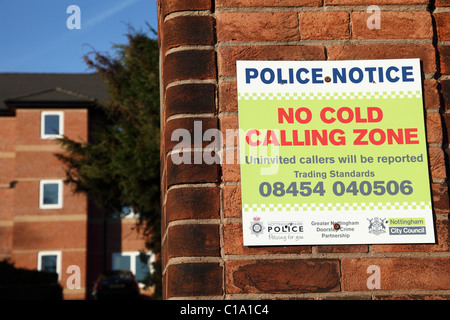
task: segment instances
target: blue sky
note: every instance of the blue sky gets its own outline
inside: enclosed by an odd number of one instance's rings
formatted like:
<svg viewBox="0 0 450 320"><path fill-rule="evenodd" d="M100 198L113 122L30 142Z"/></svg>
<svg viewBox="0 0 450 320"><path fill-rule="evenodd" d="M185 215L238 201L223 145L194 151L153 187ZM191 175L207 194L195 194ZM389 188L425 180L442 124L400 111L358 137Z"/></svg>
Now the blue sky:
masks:
<svg viewBox="0 0 450 320"><path fill-rule="evenodd" d="M102 52L107 51L113 54L112 43L123 44L127 42L126 36L128 23L137 30L147 31L146 21L156 30L157 24L156 0L10 0L0 0L0 72L34 72L57 73L87 73L93 71L88 68L81 57L94 49ZM81 12L81 29L68 29L66 23L71 14L66 12L69 5L77 5ZM156 38L150 31L149 36Z"/></svg>

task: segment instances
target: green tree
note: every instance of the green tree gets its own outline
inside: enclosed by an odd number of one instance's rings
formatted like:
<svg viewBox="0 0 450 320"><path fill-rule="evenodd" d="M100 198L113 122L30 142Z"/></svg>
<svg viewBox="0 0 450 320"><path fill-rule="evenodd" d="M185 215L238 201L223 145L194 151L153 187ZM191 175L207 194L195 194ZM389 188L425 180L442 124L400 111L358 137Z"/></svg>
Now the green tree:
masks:
<svg viewBox="0 0 450 320"><path fill-rule="evenodd" d="M95 124L89 141L75 141L65 137L60 140L65 152L56 156L66 165L66 182L73 184L75 192L86 193L106 215L121 212L124 206L129 206L139 213L138 227L148 238L146 245L155 254L160 253L160 124L159 87L159 50L157 40L150 38L146 33L130 28L127 35L128 43L124 45L113 45L116 54L113 58L107 53L92 52L84 57L88 66L94 69L104 79L111 98L109 102L96 108ZM154 266L155 273L151 281L157 286L156 293L159 297L161 293L161 266L159 259Z"/></svg>

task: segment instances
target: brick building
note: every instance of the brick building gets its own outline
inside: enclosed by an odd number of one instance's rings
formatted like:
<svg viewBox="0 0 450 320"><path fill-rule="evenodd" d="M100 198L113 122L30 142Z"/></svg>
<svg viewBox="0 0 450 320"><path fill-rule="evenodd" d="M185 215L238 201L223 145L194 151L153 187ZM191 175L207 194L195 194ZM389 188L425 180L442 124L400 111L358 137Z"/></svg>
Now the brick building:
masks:
<svg viewBox="0 0 450 320"><path fill-rule="evenodd" d="M62 152L61 146L54 139L63 135L75 140L88 141L92 122L95 117L95 105L104 103L109 98L102 79L94 74L0 74L0 260L9 259L18 268L45 270L58 273L65 299L87 299L93 282L104 269L131 269L141 280L148 271L139 260L139 250L145 250L145 240L136 230L136 219L131 213L127 218L105 219L99 210L95 208L85 196L72 193L71 186L63 183L65 176L64 168L54 154ZM79 266L81 289L67 287L67 280L74 272L68 266Z"/></svg>
<svg viewBox="0 0 450 320"><path fill-rule="evenodd" d="M161 157L163 216L162 232L163 282L164 298L235 299L450 299L450 259L449 246L448 147L450 63L449 57L450 2L445 0L387 0L377 1L355 0L289 0L285 1L261 0L158 0L158 9L162 83L162 126ZM436 244L370 245L318 245L262 247L243 247L242 233L240 168L238 164L194 162L175 165L171 156L180 145L170 139L174 130L181 128L193 133L195 120L201 122L202 134L210 129L238 129L238 115L236 85L236 60L344 60L419 58L422 65L425 115L436 240ZM368 29L366 22L371 13L366 12L369 5L379 5L382 28ZM382 287L374 289L367 286L368 271L372 265L379 266ZM206 147L192 144L182 146L192 159ZM225 149L224 154L237 152L237 145Z"/></svg>

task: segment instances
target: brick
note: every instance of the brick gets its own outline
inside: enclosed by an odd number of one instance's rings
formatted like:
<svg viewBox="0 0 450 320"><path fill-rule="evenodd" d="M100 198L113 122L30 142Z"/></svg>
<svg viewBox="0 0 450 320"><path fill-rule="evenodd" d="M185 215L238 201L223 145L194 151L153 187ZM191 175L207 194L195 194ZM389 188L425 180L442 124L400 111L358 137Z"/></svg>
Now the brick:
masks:
<svg viewBox="0 0 450 320"><path fill-rule="evenodd" d="M168 268L165 276L166 298L176 297L203 296L215 296L222 295L222 267L216 263L184 263L182 264L170 265Z"/></svg>
<svg viewBox="0 0 450 320"><path fill-rule="evenodd" d="M440 99L437 87L437 81L434 79L424 79L423 82L423 87L424 105L426 109L440 109Z"/></svg>
<svg viewBox="0 0 450 320"><path fill-rule="evenodd" d="M215 90L216 86L213 84L186 84L184 85L179 85L170 87L166 90L165 97L166 95L165 104L165 114L166 118L175 114L186 114L209 113L215 113Z"/></svg>
<svg viewBox="0 0 450 320"><path fill-rule="evenodd" d="M223 182L239 182L240 180L240 171L239 156L239 152L236 150L226 150L223 154L223 158L224 160L222 166L222 178ZM231 159L230 162L226 160Z"/></svg>
<svg viewBox="0 0 450 320"><path fill-rule="evenodd" d="M368 252L368 245L330 245L324 246L322 245L317 247L318 254L319 253L345 253L364 252Z"/></svg>
<svg viewBox="0 0 450 320"><path fill-rule="evenodd" d="M249 13L220 13L216 15L217 33L217 42L228 41L295 41L300 39L299 34L297 13L293 12L275 12Z"/></svg>
<svg viewBox="0 0 450 320"><path fill-rule="evenodd" d="M86 195L82 193L74 194L70 185L63 184L63 208L59 209L43 210L39 208L39 180L31 180L29 181L23 180L18 182L14 189L16 193L21 195L20 198L16 195L14 205L16 217L30 214L35 215L40 214L61 216L65 215L82 214L86 214ZM64 177L60 178L64 180Z"/></svg>
<svg viewBox="0 0 450 320"><path fill-rule="evenodd" d="M12 223L11 226L5 226L0 225L0 256L6 255L10 255L11 253L12 246L13 242L13 233L14 229Z"/></svg>
<svg viewBox="0 0 450 320"><path fill-rule="evenodd" d="M428 149L429 161L429 165L432 179L445 179L446 177L446 168L445 164L444 153L442 149L438 148L430 148Z"/></svg>
<svg viewBox="0 0 450 320"><path fill-rule="evenodd" d="M324 46L255 46L251 47L245 46L239 46L235 47L220 47L218 53L218 68L220 76L236 76L236 61L239 60L317 60L326 60Z"/></svg>
<svg viewBox="0 0 450 320"><path fill-rule="evenodd" d="M445 159L450 159L450 149L448 146L444 151L444 155ZM450 168L447 168L446 173L450 174Z"/></svg>
<svg viewBox="0 0 450 320"><path fill-rule="evenodd" d="M441 115L438 113L427 113L426 116L426 130L427 142L430 143L442 143L443 135L442 130Z"/></svg>
<svg viewBox="0 0 450 320"><path fill-rule="evenodd" d="M16 169L15 174L16 178L33 178L48 179L48 177L58 178L58 177L63 179L66 177L64 168L62 164L58 158L54 154L54 152L48 152L44 151L40 152L33 152L30 151L26 152L16 152Z"/></svg>
<svg viewBox="0 0 450 320"><path fill-rule="evenodd" d="M207 10L211 10L211 0L163 0L160 2L161 10L163 17L171 13L182 11L186 11Z"/></svg>
<svg viewBox="0 0 450 320"><path fill-rule="evenodd" d="M242 216L241 190L240 186L231 185L222 187L223 201L223 213L225 218L240 217Z"/></svg>
<svg viewBox="0 0 450 320"><path fill-rule="evenodd" d="M345 291L367 291L367 278L371 275L367 273L367 268L372 265L377 265L380 269L380 274L381 290L447 290L450 286L450 258L436 258L429 257L425 258L367 258L341 259L342 279L342 289Z"/></svg>
<svg viewBox="0 0 450 320"><path fill-rule="evenodd" d="M173 221L185 219L220 219L220 192L219 188L209 187L196 187L194 188L178 188L169 190L167 194L166 213L167 223Z"/></svg>
<svg viewBox="0 0 450 320"><path fill-rule="evenodd" d="M370 45L334 45L328 46L327 51L329 60L345 60L382 59L391 59L414 58L419 58L422 62L423 72L436 72L435 50L432 44L372 44Z"/></svg>
<svg viewBox="0 0 450 320"><path fill-rule="evenodd" d="M115 230L119 229L117 233L106 233L109 234L114 234L114 237L111 237L113 242L117 240L117 246L119 246L122 251L129 251L136 250L136 248L143 249L144 247L145 241L149 239L148 237L144 236L136 226L136 223L127 219L117 219L117 221L113 221L110 223L117 223L118 225Z"/></svg>
<svg viewBox="0 0 450 320"><path fill-rule="evenodd" d="M11 117L2 117L4 116L0 117L0 152L3 152L14 151L16 139L16 122L15 118Z"/></svg>
<svg viewBox="0 0 450 320"><path fill-rule="evenodd" d="M10 221L12 222L14 217L15 211L14 213L15 190L13 189L7 189L1 188L3 189L0 189L1 208L0 213L0 221Z"/></svg>
<svg viewBox="0 0 450 320"><path fill-rule="evenodd" d="M166 123L165 138L165 149L168 153L171 149L192 148L207 147L211 148L215 146L217 149L219 141L207 141L203 139L205 131L212 129L217 129L217 118L192 118L179 118L170 120ZM177 129L187 130L187 132L180 132L184 134L180 137L176 131ZM172 138L172 136L175 131L175 134Z"/></svg>
<svg viewBox="0 0 450 320"><path fill-rule="evenodd" d="M163 77L165 86L171 82L183 80L198 79L202 80L205 79L216 79L215 55L213 50L184 50L171 53L164 58Z"/></svg>
<svg viewBox="0 0 450 320"><path fill-rule="evenodd" d="M179 257L190 257L213 256L220 256L219 229L219 225L207 224L188 224L186 225L176 225L169 228L167 238L167 244L168 258Z"/></svg>
<svg viewBox="0 0 450 320"><path fill-rule="evenodd" d="M300 12L300 32L302 40L329 39L350 39L349 22L349 16L348 12L340 11L331 11L327 12Z"/></svg>
<svg viewBox="0 0 450 320"><path fill-rule="evenodd" d="M444 113L442 116L444 131L443 144L445 144L449 142L450 140L450 113Z"/></svg>
<svg viewBox="0 0 450 320"><path fill-rule="evenodd" d="M450 80L443 80L440 82L441 86L441 91L443 98L444 106L446 110L449 110L450 108Z"/></svg>
<svg viewBox="0 0 450 320"><path fill-rule="evenodd" d="M17 145L59 145L58 142L52 139L41 139L40 135L41 123L41 111L46 111L43 109L16 109L16 141ZM88 123L88 113L86 109L64 109L64 134L69 138L78 141L82 140L87 141Z"/></svg>
<svg viewBox="0 0 450 320"><path fill-rule="evenodd" d="M422 300L420 301L427 300L450 300L450 295L374 295L373 300Z"/></svg>
<svg viewBox="0 0 450 320"><path fill-rule="evenodd" d="M366 296L360 295L354 294L356 295L342 295L336 294L338 295L330 295L318 297L317 300L372 300L372 297L367 295Z"/></svg>
<svg viewBox="0 0 450 320"><path fill-rule="evenodd" d="M236 82L221 82L223 83L219 83L219 94L218 92L219 98L219 112L236 112L238 111L237 102L237 86Z"/></svg>
<svg viewBox="0 0 450 320"><path fill-rule="evenodd" d="M20 253L14 252L12 255L12 259L10 260L14 261L14 265L16 268L37 269L37 264L36 253L34 252L24 252Z"/></svg>
<svg viewBox="0 0 450 320"><path fill-rule="evenodd" d="M446 7L450 6L450 0L436 0L435 5L437 7Z"/></svg>
<svg viewBox="0 0 450 320"><path fill-rule="evenodd" d="M435 19L436 23L436 27L437 31L438 41L449 41L450 39L450 12L440 12L438 13L434 13L433 15Z"/></svg>
<svg viewBox="0 0 450 320"><path fill-rule="evenodd" d="M166 158L167 164L167 186L169 187L174 184L195 183L219 182L219 166L216 164L208 164L202 161L201 163L195 163L196 156L203 158L203 154L196 152L185 152L189 155L190 163L175 164L172 159L172 156L170 155Z"/></svg>
<svg viewBox="0 0 450 320"><path fill-rule="evenodd" d="M223 135L223 138L222 145L227 148L236 147L239 145L239 136L237 130L239 128L238 121L238 117L236 116L220 116L219 121L220 129Z"/></svg>
<svg viewBox="0 0 450 320"><path fill-rule="evenodd" d="M340 281L339 264L338 260L325 260L320 259L312 260L300 259L302 260L271 260L249 261L228 261L225 265L226 270L225 279L225 285L227 289L227 293L282 293L331 292L340 290Z"/></svg>
<svg viewBox="0 0 450 320"><path fill-rule="evenodd" d="M257 0L169 0L161 2L165 13L188 11L185 15L172 15L163 24L163 49L194 45L216 45L210 31L217 16L217 41L240 41L248 43L231 43L216 46L215 50L172 50L164 57L162 73L164 86L171 83L164 96L164 119L176 115L163 124L162 154L166 154L174 144L166 138L178 127L192 131L194 119L211 120L222 130L237 128L237 104L235 76L237 60L332 60L421 58L423 73L449 74L450 66L446 43L438 43L439 58L434 44L416 41L390 41L399 43L382 43L387 39L433 39L430 13L425 11L430 2L426 0L381 0L376 3L368 0L291 0L279 1ZM374 245L370 247L374 254L365 258L369 245L316 246L314 253L331 260L295 258L293 254L312 253L312 246L244 247L242 241L241 202L239 185L206 186L194 187L190 185L171 188L167 191L164 211L163 226L175 220L166 231L163 253L169 263L164 274L165 298L219 296L226 294L293 294L313 292L328 292L327 297L339 297L343 290L346 296L361 297L360 291L367 291L367 265L376 264L381 267L382 293L363 294L365 298L391 299L446 299L444 295L425 294L415 295L414 290L448 290L448 259L427 253L449 251L449 222L443 215L450 211L447 181L431 183L437 240L437 244L410 244ZM164 157L162 185L235 182L241 181L239 163L226 163L222 165L192 164L174 165L170 156ZM441 100L448 105L449 80L423 79L427 142L433 145L448 145L450 114L441 113ZM448 157L440 147L428 147L431 177L435 179L446 179ZM314 46L287 45L286 41L334 39L350 39L350 35L354 39L380 39L369 44L353 44ZM380 30L367 30L366 20L369 15L362 7L374 4L382 5ZM436 23L437 41L448 41L447 14L436 10L433 14ZM362 6L357 11L335 7L332 11L298 10L302 6ZM221 226L214 224L183 224L183 219L221 219L230 219ZM219 84L174 84L174 80L215 79ZM221 253L226 256L223 263L204 263L200 257L219 257ZM214 10L211 5L222 9L213 14L203 13L196 15L195 10ZM291 254L290 259L268 257L272 254ZM218 113L220 117L198 116L199 113ZM431 3L437 6L446 5L447 0L437 0ZM421 252L425 258L410 258L414 252ZM226 151L237 161L237 153L235 149ZM384 290L405 290L396 295ZM409 4L422 5L410 11ZM202 130L212 127L205 123ZM263 45L265 41L274 41L268 45ZM181 262L174 257L185 257ZM445 277L446 283L437 283ZM262 42L253 46L250 42ZM227 8L250 8L244 10Z"/></svg>
<svg viewBox="0 0 450 320"><path fill-rule="evenodd" d="M1 158L0 156L0 185L8 185L11 180L12 182L15 178L15 171L16 163L15 158ZM31 172L34 172L38 170L36 170L31 170Z"/></svg>
<svg viewBox="0 0 450 320"><path fill-rule="evenodd" d="M440 61L440 72L445 75L449 75L450 73L450 46L438 46L439 55Z"/></svg>
<svg viewBox="0 0 450 320"><path fill-rule="evenodd" d="M180 16L167 20L163 25L164 48L163 52L172 48L185 45L214 45L214 19L209 16Z"/></svg>
<svg viewBox="0 0 450 320"><path fill-rule="evenodd" d="M432 191L433 208L436 213L445 213L450 212L450 203L448 191L448 188L446 184L434 183L431 185Z"/></svg>
<svg viewBox="0 0 450 320"><path fill-rule="evenodd" d="M14 250L46 250L49 248L58 248L59 250L75 248L78 249L86 248L86 220L81 220L77 221L14 221L14 229L13 242ZM51 232L51 238L45 231Z"/></svg>
<svg viewBox="0 0 450 320"><path fill-rule="evenodd" d="M323 0L286 0L277 2L272 0L216 0L216 8L225 7L282 7L293 6L297 7L304 6L321 6Z"/></svg>
<svg viewBox="0 0 450 320"><path fill-rule="evenodd" d="M277 254L296 254L311 253L311 246L277 246L273 247L261 246L243 246L243 240L242 223L228 223L224 225L224 250L225 254L230 255L236 255Z"/></svg>
<svg viewBox="0 0 450 320"><path fill-rule="evenodd" d="M237 129L238 127L238 119L237 115L228 115L224 116L221 116L219 119L220 126L221 130L232 129Z"/></svg>
<svg viewBox="0 0 450 320"><path fill-rule="evenodd" d="M88 117L89 117L87 109L73 109L69 110L65 109L64 112L64 132L67 137L76 141L88 141L88 127L89 121Z"/></svg>
<svg viewBox="0 0 450 320"><path fill-rule="evenodd" d="M373 5L375 1L369 0L327 0L325 4L330 5ZM379 5L393 5L414 4L428 4L429 0L379 0L374 4Z"/></svg>
<svg viewBox="0 0 450 320"><path fill-rule="evenodd" d="M436 244L406 244L372 245L372 251L375 252L442 252L449 251L450 245L450 238L449 240L450 229L449 220L436 220L435 223L435 232L437 240Z"/></svg>
<svg viewBox="0 0 450 320"><path fill-rule="evenodd" d="M363 12L353 12L351 16L352 20L352 37L355 39L431 39L433 36L433 31L431 17L430 13L425 11L385 11L381 10L380 15L381 20L380 29L369 29L367 26L367 20L371 15L371 13Z"/></svg>

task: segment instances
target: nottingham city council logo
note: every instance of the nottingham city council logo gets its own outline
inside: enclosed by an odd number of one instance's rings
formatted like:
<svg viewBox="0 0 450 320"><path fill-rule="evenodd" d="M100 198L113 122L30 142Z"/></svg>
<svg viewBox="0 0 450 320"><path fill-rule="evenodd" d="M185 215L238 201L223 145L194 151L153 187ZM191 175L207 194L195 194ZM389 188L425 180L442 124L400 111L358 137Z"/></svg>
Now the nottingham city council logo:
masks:
<svg viewBox="0 0 450 320"><path fill-rule="evenodd" d="M386 232L386 227L385 225L386 219L382 219L378 217L374 217L373 219L366 219L369 220L369 233L371 233L377 235L381 234Z"/></svg>
<svg viewBox="0 0 450 320"><path fill-rule="evenodd" d="M257 236L259 236L259 234L262 234L264 227L262 222L261 222L259 217L254 217L253 220L253 222L251 222L250 229L252 234L254 234Z"/></svg>

